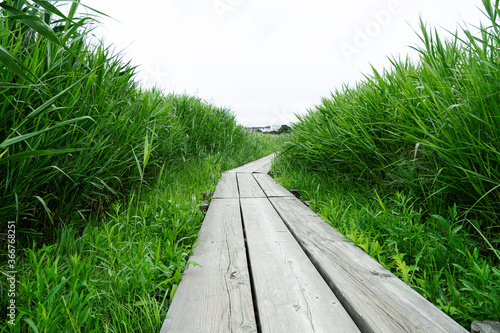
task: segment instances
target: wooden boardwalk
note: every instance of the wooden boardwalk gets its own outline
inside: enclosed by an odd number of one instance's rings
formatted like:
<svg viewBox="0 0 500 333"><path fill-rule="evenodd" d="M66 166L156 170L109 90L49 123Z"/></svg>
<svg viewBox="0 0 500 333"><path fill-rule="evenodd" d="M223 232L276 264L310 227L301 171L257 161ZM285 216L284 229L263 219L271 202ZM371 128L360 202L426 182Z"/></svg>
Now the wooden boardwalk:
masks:
<svg viewBox="0 0 500 333"><path fill-rule="evenodd" d="M267 175L271 165L272 155L224 173L218 184L198 238L199 243L190 259L200 265L187 267L160 332L299 332L381 332L468 332L353 244L343 239L342 235Z"/></svg>

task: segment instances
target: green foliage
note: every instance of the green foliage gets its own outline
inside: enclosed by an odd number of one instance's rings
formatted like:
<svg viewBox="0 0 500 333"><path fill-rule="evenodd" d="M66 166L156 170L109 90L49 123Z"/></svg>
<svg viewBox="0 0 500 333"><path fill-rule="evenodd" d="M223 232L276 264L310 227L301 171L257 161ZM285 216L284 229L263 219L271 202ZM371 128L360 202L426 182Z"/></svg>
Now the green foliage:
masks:
<svg viewBox="0 0 500 333"><path fill-rule="evenodd" d="M354 182L343 174L311 172L308 167L298 167L283 153L272 167L278 181L288 188L300 188L302 200L311 201L311 208L351 241L440 308L466 327L474 320L500 320L498 308L500 304L500 269L494 255L477 234L467 230L460 219L457 206L453 206L442 215L430 215L419 206L421 200L414 195L401 192L388 193L383 196L379 195L380 188L366 182ZM483 236L491 239L498 236L493 229Z"/></svg>
<svg viewBox="0 0 500 333"><path fill-rule="evenodd" d="M282 143L283 139L250 133L237 123L230 110L213 106L195 97L163 94L156 90L142 91L134 79L134 68L100 44L92 48L88 43L90 17L75 17L80 1L72 1L68 16L57 9L63 1L27 0L7 0L0 4L0 215L2 230L9 221L16 221L17 314L15 328L5 324L7 297L0 298L0 331L27 332L158 332L195 243L203 216L198 207L203 200L203 193L213 191L222 171L270 154ZM7 279L0 279L0 294L7 295ZM12 270L2 261L0 273ZM6 241L0 250L5 253Z"/></svg>
<svg viewBox="0 0 500 333"><path fill-rule="evenodd" d="M1 198L0 219L22 221L22 228L46 233L59 224L104 211L112 202L135 188L150 184L164 164L187 160L194 154L208 154L219 150L237 152L249 134L236 121L229 110L212 106L196 97L172 95L166 96L157 91L141 91L133 78L135 73L133 68L101 45L92 48L85 42L90 31L86 24L92 20L88 17L68 18L48 1L16 1L3 3L0 12L4 19L0 32L1 51L0 84L0 176ZM76 11L79 3L74 1L72 11Z"/></svg>
<svg viewBox="0 0 500 333"><path fill-rule="evenodd" d="M350 240L466 327L473 320L499 320L500 292L499 260L500 148L500 104L499 3L484 0L485 12L491 19L491 27L481 27L478 36L465 29L463 40L456 34L444 42L436 32L431 32L421 23L421 38L424 47L417 49L421 58L416 65L408 60L392 60L392 68L381 73L376 70L353 88L345 87L328 97L295 124L287 144L274 167L274 171L282 183L291 188L301 188L307 200L312 200L312 207Z"/></svg>
<svg viewBox="0 0 500 333"><path fill-rule="evenodd" d="M269 149L276 148L269 136L250 136L242 148L243 152L237 159L221 151L201 156L192 155L186 162L180 161L162 169L158 176L158 180L149 190L133 193L128 201L116 202L108 209L106 220L91 215L89 222L75 221L69 224L59 226L55 236L56 241L53 245L40 247L35 244L30 248L18 252L18 274L19 278L17 302L18 306L17 325L10 331L19 332L30 327L32 331L55 332L75 331L92 332L124 332L129 331L148 332L159 331L184 270L188 264L188 260L204 216L198 206L204 201L204 192L214 191L223 167L232 168L269 153ZM0 285L0 292L5 293L8 286L2 278ZM6 309L6 300L2 299L1 309Z"/></svg>
<svg viewBox="0 0 500 333"><path fill-rule="evenodd" d="M495 29L498 7L492 9L492 27L483 27L479 38L465 30L466 40L462 40L456 35L451 37L451 41L443 41L438 34L429 32L422 22L421 37L424 47L419 49L420 61L416 65L408 60L392 60L392 68L381 73L374 69L372 74L354 88L345 87L328 98L308 114L300 118L300 122L294 126L290 147L295 159L315 170L328 172L333 169L349 175L353 178L380 183L391 189L416 193L439 211L456 202L462 212L467 212L468 219L477 219L482 227L497 226L500 200L500 98L499 35Z"/></svg>
<svg viewBox="0 0 500 333"><path fill-rule="evenodd" d="M278 130L269 132L271 134L281 135L286 134L290 134L291 132L291 127L287 125L281 125L281 126Z"/></svg>

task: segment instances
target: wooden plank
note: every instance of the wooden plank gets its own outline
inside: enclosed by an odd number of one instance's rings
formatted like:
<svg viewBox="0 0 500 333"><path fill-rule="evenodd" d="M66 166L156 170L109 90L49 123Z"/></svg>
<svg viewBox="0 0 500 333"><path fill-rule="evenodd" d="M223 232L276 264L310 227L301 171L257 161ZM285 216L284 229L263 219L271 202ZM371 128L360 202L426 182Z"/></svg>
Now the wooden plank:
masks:
<svg viewBox="0 0 500 333"><path fill-rule="evenodd" d="M267 197L253 176L249 173L238 173L237 175L239 194L241 198L264 198Z"/></svg>
<svg viewBox="0 0 500 333"><path fill-rule="evenodd" d="M274 157L275 154L271 154L255 161L249 163L235 169L230 170L227 172L246 173L251 173L263 168L267 165L270 165L271 162Z"/></svg>
<svg viewBox="0 0 500 333"><path fill-rule="evenodd" d="M271 170L271 168L273 160L271 159L269 159L263 166L258 169L254 170L253 173L257 173L268 174ZM274 156L273 157L274 159Z"/></svg>
<svg viewBox="0 0 500 333"><path fill-rule="evenodd" d="M238 185L237 187L236 173L224 172L221 177L217 184L216 189L213 196L213 199L230 198L239 198Z"/></svg>
<svg viewBox="0 0 500 333"><path fill-rule="evenodd" d="M202 226L198 240L199 244L194 250L189 260L197 263L201 266L189 266L184 273L160 333L176 332L257 332L252 298L242 226L240 207L238 199L213 199Z"/></svg>
<svg viewBox="0 0 500 333"><path fill-rule="evenodd" d="M288 230L267 198L241 198L241 206L247 241L255 299L260 325L260 332L359 332L355 324Z"/></svg>
<svg viewBox="0 0 500 333"><path fill-rule="evenodd" d="M267 197L293 197L293 194L291 193L282 186L276 182L273 178L266 174L253 173L253 175L263 190Z"/></svg>
<svg viewBox="0 0 500 333"><path fill-rule="evenodd" d="M467 332L466 330L383 267L364 252L353 244L343 239L343 236L317 215L295 198L270 198L272 203L291 231L327 282L363 332Z"/></svg>

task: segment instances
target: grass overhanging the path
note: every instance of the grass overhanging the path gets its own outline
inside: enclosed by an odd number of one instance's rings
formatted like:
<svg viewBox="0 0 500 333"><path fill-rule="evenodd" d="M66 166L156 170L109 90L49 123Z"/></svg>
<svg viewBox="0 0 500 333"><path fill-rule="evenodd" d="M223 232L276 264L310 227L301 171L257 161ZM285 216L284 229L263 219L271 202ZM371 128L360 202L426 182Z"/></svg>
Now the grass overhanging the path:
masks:
<svg viewBox="0 0 500 333"><path fill-rule="evenodd" d="M421 23L421 47L417 49L419 61L391 59L392 67L381 72L375 69L354 87L344 87L326 98L293 126L292 135L274 167L278 179L288 187L302 189L307 200L312 200L314 208L337 229L460 323L467 327L474 320L500 320L500 26L499 1L483 0L484 12L491 20L489 26L482 26L477 34L466 29L459 34L451 34L444 38Z"/></svg>
<svg viewBox="0 0 500 333"><path fill-rule="evenodd" d="M213 190L221 172L275 151L284 138L252 134L237 125L231 112L190 96L166 95L156 90L143 91L134 79L135 69L103 45L91 46L87 43L93 18L77 14L80 1L71 1L67 14L58 10L63 1L8 0L0 3L0 215L1 235L7 235L7 221L16 221L16 326L0 325L0 331L92 332L158 331L194 243L203 217L197 206L206 199L203 193ZM498 1L482 1L492 23L477 35L467 32L445 40L422 25L420 62L392 60L392 69L367 76L363 83L335 92L297 123L273 170L280 181L288 187L299 188L312 207L347 237L464 326L475 320L500 320L500 255L499 250L500 152L499 48L500 34ZM4 274L0 280L0 318L5 324L9 285ZM7 273L7 239L2 238L0 272Z"/></svg>
<svg viewBox="0 0 500 333"><path fill-rule="evenodd" d="M159 332L172 296L185 268L204 214L197 207L208 198L203 193L213 191L221 172L264 156L276 150L282 138L251 133L237 124L231 110L214 106L198 98L184 95L167 95L157 90L142 90L135 79L135 68L100 43L94 46L89 43L94 17L79 15L80 1L70 1L66 13L59 10L68 1L8 0L0 3L0 214L1 235L0 332ZM9 296L8 272L12 270L8 261L8 221L15 221L15 298ZM15 325L8 325L7 306L12 298L16 303Z"/></svg>

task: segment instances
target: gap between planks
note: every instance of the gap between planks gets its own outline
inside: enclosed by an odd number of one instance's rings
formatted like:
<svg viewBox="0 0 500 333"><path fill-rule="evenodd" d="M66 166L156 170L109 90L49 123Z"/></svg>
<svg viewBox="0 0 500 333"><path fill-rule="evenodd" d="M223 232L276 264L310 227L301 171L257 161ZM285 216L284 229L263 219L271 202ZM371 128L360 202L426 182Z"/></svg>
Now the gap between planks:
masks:
<svg viewBox="0 0 500 333"><path fill-rule="evenodd" d="M244 333L257 332L248 266L242 228L241 213L239 199L214 199L207 213L198 238L199 245L194 249L189 261L196 262L199 266L189 266L186 270L176 292L160 333L173 332L240 332Z"/></svg>
<svg viewBox="0 0 500 333"><path fill-rule="evenodd" d="M251 272L255 296L254 301L260 323L260 332L266 333L279 332L360 332L356 325L335 295L313 265L287 228L272 205L268 198L240 198L244 228L246 232L249 265Z"/></svg>
<svg viewBox="0 0 500 333"><path fill-rule="evenodd" d="M352 317L362 332L466 332L463 328L402 282L361 250L343 239L339 233L265 173L256 173L256 170L266 170L266 162L263 158L223 174L214 194L214 201L237 200L247 277L244 283L250 290L243 293L250 298L243 312L253 312L235 320L229 320L224 310L216 316L220 321L212 324L219 328L203 330L206 326L191 326L194 330L182 330L178 332L220 332L306 332L322 331L333 332L330 320L322 320L322 311L330 311L324 300L339 299L340 317L345 323L340 324L338 332L359 331L350 318ZM171 310L177 298L187 298L179 291L183 289L192 292L193 279L186 275L180 285L168 315L176 316L181 313ZM189 319L192 325L203 322L207 323L203 307L190 312L198 318ZM296 266L296 262L307 262L305 272ZM229 292L229 311L232 318L231 301L237 299ZM164 328L176 320L167 318ZM322 310L311 307L316 301ZM208 263L216 252L212 251L212 255L208 255ZM288 280L283 280L282 276L288 276ZM295 317L290 309L296 310Z"/></svg>

